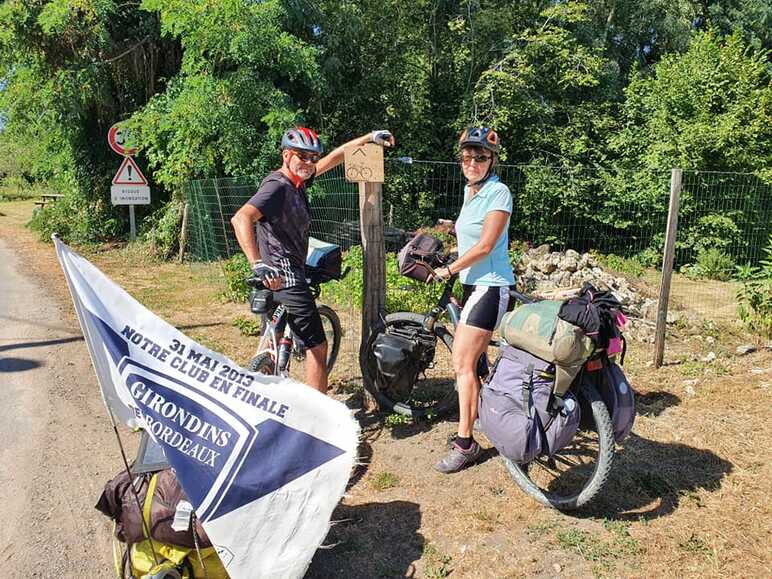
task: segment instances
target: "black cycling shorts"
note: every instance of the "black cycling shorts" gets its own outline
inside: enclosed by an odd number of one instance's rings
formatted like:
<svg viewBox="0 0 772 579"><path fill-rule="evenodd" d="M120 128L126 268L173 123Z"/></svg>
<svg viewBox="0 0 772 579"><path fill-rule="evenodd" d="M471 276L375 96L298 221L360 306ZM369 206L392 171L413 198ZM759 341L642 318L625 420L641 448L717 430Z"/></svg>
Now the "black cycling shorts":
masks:
<svg viewBox="0 0 772 579"><path fill-rule="evenodd" d="M462 284L463 290L461 318L461 323L492 332L498 327L504 314L508 309L510 299L509 294L510 286L493 286L471 285Z"/></svg>
<svg viewBox="0 0 772 579"><path fill-rule="evenodd" d="M314 299L307 285L302 284L274 291L274 297L277 302L285 305L287 309L289 326L296 337L309 349L326 342L326 337L318 310Z"/></svg>

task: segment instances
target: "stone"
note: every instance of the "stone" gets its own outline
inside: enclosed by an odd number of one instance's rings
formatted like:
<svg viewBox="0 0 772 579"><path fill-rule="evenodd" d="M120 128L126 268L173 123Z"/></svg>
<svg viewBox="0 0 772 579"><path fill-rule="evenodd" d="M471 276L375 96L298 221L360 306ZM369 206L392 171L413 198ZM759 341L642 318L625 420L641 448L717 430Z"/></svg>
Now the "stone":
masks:
<svg viewBox="0 0 772 579"><path fill-rule="evenodd" d="M544 256L550 253L550 248L549 244L544 244L530 250L529 253L531 256L538 257Z"/></svg>
<svg viewBox="0 0 772 579"><path fill-rule="evenodd" d="M744 345L736 347L736 355L741 356L749 354L756 351L757 349L755 346L748 344Z"/></svg>
<svg viewBox="0 0 772 579"><path fill-rule="evenodd" d="M554 563L553 566L552 566L555 573L559 573L562 571L562 567L560 564L556 563Z"/></svg>
<svg viewBox="0 0 772 579"><path fill-rule="evenodd" d="M709 363L713 362L716 358L717 357L715 353L715 352L710 351L705 357L701 359L702 362Z"/></svg>
<svg viewBox="0 0 772 579"><path fill-rule="evenodd" d="M705 340L707 344L712 345L716 343L716 339L712 336L707 336Z"/></svg>
<svg viewBox="0 0 772 579"><path fill-rule="evenodd" d="M681 319L681 315L677 312L672 311L668 311L667 314L666 323L669 324L673 324L677 322Z"/></svg>
<svg viewBox="0 0 772 579"><path fill-rule="evenodd" d="M572 249L568 249L567 251L566 249L565 255L567 258L572 259L577 261L581 258L580 254L576 251Z"/></svg>

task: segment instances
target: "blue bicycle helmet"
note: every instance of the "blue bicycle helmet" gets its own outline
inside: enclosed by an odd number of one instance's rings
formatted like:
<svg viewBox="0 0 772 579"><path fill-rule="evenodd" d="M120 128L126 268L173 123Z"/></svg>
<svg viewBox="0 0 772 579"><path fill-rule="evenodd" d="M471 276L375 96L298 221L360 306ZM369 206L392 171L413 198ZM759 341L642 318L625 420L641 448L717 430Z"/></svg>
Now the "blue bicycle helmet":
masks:
<svg viewBox="0 0 772 579"><path fill-rule="evenodd" d="M486 127L471 127L464 130L459 139L459 148L474 146L483 148L497 154L500 149L500 143L498 135L493 129Z"/></svg>
<svg viewBox="0 0 772 579"><path fill-rule="evenodd" d="M281 143L281 149L290 149L315 153L322 155L324 152L321 142L316 132L310 129L303 127L297 127L287 130L284 134Z"/></svg>

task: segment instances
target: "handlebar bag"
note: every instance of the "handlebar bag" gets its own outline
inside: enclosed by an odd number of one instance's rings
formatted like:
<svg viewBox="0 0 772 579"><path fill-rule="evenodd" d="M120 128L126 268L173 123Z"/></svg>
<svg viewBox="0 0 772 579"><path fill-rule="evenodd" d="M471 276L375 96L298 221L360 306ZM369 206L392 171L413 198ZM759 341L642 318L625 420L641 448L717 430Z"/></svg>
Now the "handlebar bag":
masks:
<svg viewBox="0 0 772 579"><path fill-rule="evenodd" d="M443 245L440 240L430 235L424 234L416 234L400 251L398 255L398 262L400 274L407 277L423 282L427 282L431 274L431 268L438 267L441 263Z"/></svg>
<svg viewBox="0 0 772 579"><path fill-rule="evenodd" d="M320 283L332 280L340 279L342 274L342 254L340 246L311 237L309 237L309 243L306 261L306 265L312 278Z"/></svg>
<svg viewBox="0 0 772 579"><path fill-rule="evenodd" d="M559 397L553 393L555 374L554 365L522 350L504 344L490 375L481 388L479 398L479 414L481 430L496 447L501 455L519 464L527 463L540 456L551 456L571 442L577 432L581 417L580 406L571 391Z"/></svg>

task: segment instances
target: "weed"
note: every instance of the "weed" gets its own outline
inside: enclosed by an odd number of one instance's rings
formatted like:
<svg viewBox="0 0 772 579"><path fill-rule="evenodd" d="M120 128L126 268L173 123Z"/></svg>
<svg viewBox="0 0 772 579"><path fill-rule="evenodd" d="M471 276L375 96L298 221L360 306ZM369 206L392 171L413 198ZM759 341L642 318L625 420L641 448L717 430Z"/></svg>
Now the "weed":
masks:
<svg viewBox="0 0 772 579"><path fill-rule="evenodd" d="M550 533L550 532L558 527L558 523L555 521L539 521L541 522L534 523L526 527L526 533L531 536L536 537L541 537Z"/></svg>
<svg viewBox="0 0 772 579"><path fill-rule="evenodd" d="M561 530L556 533L556 539L559 546L564 549L578 553L582 558L589 562L595 563L599 571L606 572L613 568L618 560L632 558L640 552L640 547L637 541L629 535L627 523L620 523L608 522L605 526L612 536L611 542L604 541L596 534L576 529Z"/></svg>
<svg viewBox="0 0 772 579"><path fill-rule="evenodd" d="M428 579L442 579L448 577L452 572L450 565L452 561L452 557L442 553L436 549L433 545L427 543L424 547L422 558L425 559L425 564L424 577Z"/></svg>
<svg viewBox="0 0 772 579"><path fill-rule="evenodd" d="M238 329L242 335L250 337L259 336L261 331L261 319L254 316L249 317L239 316L233 320L232 325Z"/></svg>
<svg viewBox="0 0 772 579"><path fill-rule="evenodd" d="M390 428L394 428L399 426L411 424L412 422L412 417L396 413L392 413L386 417L384 423L386 427Z"/></svg>
<svg viewBox="0 0 772 579"><path fill-rule="evenodd" d="M682 267L682 272L690 278L699 279L709 279L721 281L727 281L731 278L735 268L735 263L731 256L716 248L712 248L699 251L695 264L688 264Z"/></svg>
<svg viewBox="0 0 772 579"><path fill-rule="evenodd" d="M370 486L376 490L381 491L399 486L400 482L399 478L395 474L385 471L374 476L370 481Z"/></svg>
<svg viewBox="0 0 772 579"><path fill-rule="evenodd" d="M712 551L705 541L693 532L687 540L679 542L679 547L685 551L695 555L710 556Z"/></svg>

